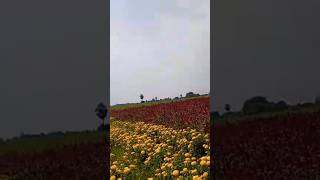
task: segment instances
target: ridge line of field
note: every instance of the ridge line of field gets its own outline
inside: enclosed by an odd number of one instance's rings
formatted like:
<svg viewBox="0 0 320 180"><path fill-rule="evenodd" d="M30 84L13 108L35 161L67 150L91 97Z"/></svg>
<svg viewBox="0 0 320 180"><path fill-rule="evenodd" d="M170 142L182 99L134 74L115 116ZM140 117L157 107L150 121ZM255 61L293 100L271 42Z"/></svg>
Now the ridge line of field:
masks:
<svg viewBox="0 0 320 180"><path fill-rule="evenodd" d="M201 96L186 98L184 98L176 100L173 99L169 100L161 100L153 102L138 103L134 103L120 104L111 106L111 110L119 110L131 108L145 107L150 106L162 104L171 103L182 101L186 101L194 99L203 98L207 98L211 96L205 95L199 95Z"/></svg>
<svg viewBox="0 0 320 180"><path fill-rule="evenodd" d="M320 112L320 106L315 106L313 107L308 107L302 108L298 110L293 110L291 109L283 111L275 112L269 112L261 113L253 115L244 115L236 117L226 117L214 120L213 121L213 126L222 126L227 125L226 121L228 121L228 123L236 125L237 124L241 123L250 122L258 120L265 120L272 119L276 117L284 117L290 115L305 114L312 113L316 113Z"/></svg>

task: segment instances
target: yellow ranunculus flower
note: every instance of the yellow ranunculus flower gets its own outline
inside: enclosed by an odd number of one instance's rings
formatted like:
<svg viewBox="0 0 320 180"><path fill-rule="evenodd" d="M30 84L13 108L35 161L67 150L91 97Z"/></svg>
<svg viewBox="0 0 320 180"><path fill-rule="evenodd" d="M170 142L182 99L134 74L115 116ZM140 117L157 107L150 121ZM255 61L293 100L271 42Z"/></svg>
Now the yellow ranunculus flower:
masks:
<svg viewBox="0 0 320 180"><path fill-rule="evenodd" d="M129 168L125 168L123 171L124 174L129 174L130 170Z"/></svg>
<svg viewBox="0 0 320 180"><path fill-rule="evenodd" d="M179 176L179 170L174 170L172 173L172 175L176 177Z"/></svg>
<svg viewBox="0 0 320 180"><path fill-rule="evenodd" d="M186 172L189 170L187 168L183 168L183 171Z"/></svg>
<svg viewBox="0 0 320 180"><path fill-rule="evenodd" d="M203 177L208 177L208 172L204 172L202 176Z"/></svg>
<svg viewBox="0 0 320 180"><path fill-rule="evenodd" d="M210 161L206 161L205 167L206 166L210 166Z"/></svg>
<svg viewBox="0 0 320 180"><path fill-rule="evenodd" d="M117 168L117 166L116 165L112 165L111 168L111 170L116 170Z"/></svg>
<svg viewBox="0 0 320 180"><path fill-rule="evenodd" d="M195 170L191 170L191 173L194 175L198 174L197 173L197 169L193 169Z"/></svg>
<svg viewBox="0 0 320 180"><path fill-rule="evenodd" d="M201 161L200 164L202 166L206 166L206 161Z"/></svg>

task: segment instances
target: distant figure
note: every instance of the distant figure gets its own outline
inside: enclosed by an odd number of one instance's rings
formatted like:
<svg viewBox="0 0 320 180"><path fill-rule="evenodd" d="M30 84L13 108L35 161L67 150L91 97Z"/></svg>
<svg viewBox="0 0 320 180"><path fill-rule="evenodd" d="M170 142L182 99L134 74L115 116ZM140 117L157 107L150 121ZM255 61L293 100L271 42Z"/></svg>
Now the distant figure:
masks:
<svg viewBox="0 0 320 180"><path fill-rule="evenodd" d="M144 100L144 95L142 94L140 94L141 103L144 103L143 98Z"/></svg>

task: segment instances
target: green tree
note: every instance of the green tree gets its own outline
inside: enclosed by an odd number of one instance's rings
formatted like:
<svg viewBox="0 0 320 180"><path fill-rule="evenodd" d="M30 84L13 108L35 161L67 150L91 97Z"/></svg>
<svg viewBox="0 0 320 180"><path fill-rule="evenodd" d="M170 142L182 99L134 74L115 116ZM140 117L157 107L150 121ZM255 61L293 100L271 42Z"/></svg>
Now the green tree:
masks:
<svg viewBox="0 0 320 180"><path fill-rule="evenodd" d="M186 95L187 99L189 97L194 97L195 94L193 92L190 92L186 93Z"/></svg>

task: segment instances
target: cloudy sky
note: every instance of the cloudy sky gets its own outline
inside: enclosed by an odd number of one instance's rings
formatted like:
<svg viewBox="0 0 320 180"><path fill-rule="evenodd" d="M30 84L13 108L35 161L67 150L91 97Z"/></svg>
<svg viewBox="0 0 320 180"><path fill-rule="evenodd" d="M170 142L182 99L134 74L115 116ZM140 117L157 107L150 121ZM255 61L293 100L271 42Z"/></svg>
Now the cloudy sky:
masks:
<svg viewBox="0 0 320 180"><path fill-rule="evenodd" d="M110 82L110 98L111 104L134 102L139 101L139 96L142 92L146 99L172 97L192 91L198 93L208 93L210 89L210 0L135 0L111 0L110 39Z"/></svg>

